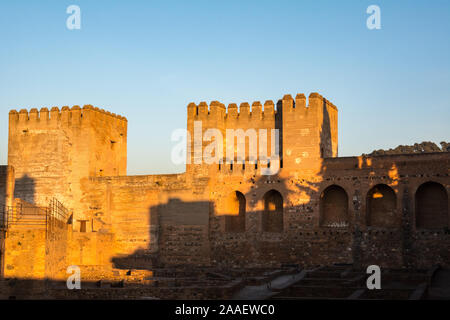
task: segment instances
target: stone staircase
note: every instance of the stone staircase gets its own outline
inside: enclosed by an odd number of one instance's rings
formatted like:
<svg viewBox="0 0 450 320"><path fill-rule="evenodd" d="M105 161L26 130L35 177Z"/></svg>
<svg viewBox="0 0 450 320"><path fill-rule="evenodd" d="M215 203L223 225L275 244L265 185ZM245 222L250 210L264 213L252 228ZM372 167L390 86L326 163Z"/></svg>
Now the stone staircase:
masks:
<svg viewBox="0 0 450 320"><path fill-rule="evenodd" d="M289 286L280 290L274 290L270 298L276 300L296 300L319 299L356 299L371 300L375 299L388 300L410 300L425 299L427 296L427 291L435 270L382 270L381 277L381 289L368 290L366 283L368 275L364 270L355 269L352 265L334 265L327 267L322 267L312 270L307 270L304 276L296 282Z"/></svg>

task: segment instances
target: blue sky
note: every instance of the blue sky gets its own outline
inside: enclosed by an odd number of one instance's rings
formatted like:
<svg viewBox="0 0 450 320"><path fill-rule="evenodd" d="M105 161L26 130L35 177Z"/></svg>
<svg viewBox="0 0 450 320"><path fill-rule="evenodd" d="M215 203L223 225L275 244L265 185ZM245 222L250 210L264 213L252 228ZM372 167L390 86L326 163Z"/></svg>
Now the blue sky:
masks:
<svg viewBox="0 0 450 320"><path fill-rule="evenodd" d="M8 110L13 109L91 104L128 117L128 174L143 174L180 172L185 169L170 162L170 152L174 144L170 140L172 130L186 127L186 107L189 102L218 100L225 104L279 99L285 94L319 92L339 107L339 156L359 155L377 149L430 140L437 143L450 138L450 1L362 1L159 1L62 1L0 1L0 164L7 163ZM81 30L67 30L66 25L66 9L71 3L81 7ZM377 4L381 10L381 30L370 30L366 28L367 6Z"/></svg>

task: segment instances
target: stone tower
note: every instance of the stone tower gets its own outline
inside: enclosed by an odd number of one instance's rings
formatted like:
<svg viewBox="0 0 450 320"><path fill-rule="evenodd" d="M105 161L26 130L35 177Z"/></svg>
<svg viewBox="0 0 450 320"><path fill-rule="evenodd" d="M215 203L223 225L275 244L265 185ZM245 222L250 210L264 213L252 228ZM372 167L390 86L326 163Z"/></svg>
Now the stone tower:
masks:
<svg viewBox="0 0 450 320"><path fill-rule="evenodd" d="M255 164L246 158L244 163L238 161L236 151L240 142L236 139L233 143L234 147L234 155L232 159L225 159L226 151L227 129L242 130L247 134L245 138L246 155L248 156L250 136L248 129L254 129L257 133L257 143L258 155L261 147L260 140L260 129L267 131L267 155L272 154L272 130L277 128L279 147L278 151L281 169L292 170L304 170L315 171L320 170L322 158L337 157L338 153L338 110L332 103L317 93L311 93L307 102L304 94L298 94L294 100L291 95L286 95L275 104L270 100L266 101L263 106L259 101L253 102L251 106L246 102L240 104L239 110L236 104L229 104L228 109L222 104L216 101L211 102L209 106L206 102L190 103L187 109L187 126L188 134L187 172L199 176L211 176L218 173L256 174L267 165L259 161ZM223 139L223 152L224 158L221 164L208 164L203 161L195 162L203 154L210 141L203 139L206 131L213 128L217 129L221 132ZM194 124L201 122L201 130L194 130ZM201 141L201 149L195 148L200 146Z"/></svg>
<svg viewBox="0 0 450 320"><path fill-rule="evenodd" d="M81 188L82 180L92 176L111 176L126 175L127 129L127 120L123 117L85 104L83 108L77 106L71 107L63 107L60 111L56 106L49 112L47 108L43 108L39 111L36 109L16 111L10 111L9 118L8 164L14 167L16 180L15 197L40 206L47 206L51 198L55 197L67 207L74 210L74 219L83 219L83 211L77 210L83 195Z"/></svg>
<svg viewBox="0 0 450 320"><path fill-rule="evenodd" d="M318 169L321 164L320 158L338 157L338 109L330 102L317 93L310 93L307 105L305 94L297 94L295 100L289 95L285 95L281 101L282 121L282 150L283 168L290 170L305 170Z"/></svg>

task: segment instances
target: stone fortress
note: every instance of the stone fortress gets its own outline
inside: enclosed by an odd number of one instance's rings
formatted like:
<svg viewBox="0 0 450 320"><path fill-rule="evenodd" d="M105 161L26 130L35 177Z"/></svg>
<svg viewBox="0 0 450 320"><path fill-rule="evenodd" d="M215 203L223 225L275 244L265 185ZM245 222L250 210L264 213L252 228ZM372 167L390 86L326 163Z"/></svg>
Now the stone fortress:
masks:
<svg viewBox="0 0 450 320"><path fill-rule="evenodd" d="M243 267L273 267L296 264L304 267L339 263L366 266L373 264L388 268L429 268L436 264L450 268L449 164L450 153L408 154L403 155L338 157L338 108L318 93L311 93L307 99L303 94L285 96L275 104L271 101L237 105L231 103L227 108L219 102L189 104L187 108L187 128L193 140L194 121L202 121L202 131L215 127L225 133L225 129L279 129L280 169L276 175L261 175L260 170L268 164L256 162L211 164L188 162L185 174L127 176L127 118L88 105L47 109L13 110L9 113L8 165L0 167L0 203L3 207L1 239L1 276L5 278L38 279L67 279L67 266L80 266L82 279L112 279L132 270L141 270L143 275L153 269L176 266L232 268ZM195 156L190 151L187 155L191 160ZM31 223L22 223L31 216ZM55 200L60 208L54 209Z"/></svg>

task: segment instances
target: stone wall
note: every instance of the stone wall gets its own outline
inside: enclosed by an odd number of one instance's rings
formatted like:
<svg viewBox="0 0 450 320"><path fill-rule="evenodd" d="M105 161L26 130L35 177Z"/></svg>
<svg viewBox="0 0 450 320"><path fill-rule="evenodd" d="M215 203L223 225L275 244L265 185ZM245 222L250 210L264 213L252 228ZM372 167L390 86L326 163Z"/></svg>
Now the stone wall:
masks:
<svg viewBox="0 0 450 320"><path fill-rule="evenodd" d="M0 279L3 278L4 271L5 249L6 225L6 217L5 213L7 209L7 206L11 206L13 202L14 186L14 171L13 167L9 166L0 166Z"/></svg>
<svg viewBox="0 0 450 320"><path fill-rule="evenodd" d="M276 175L261 175L262 164L195 164L208 142L193 147L186 157L194 162L187 165L186 173L169 175L126 176L126 119L89 106L80 107L47 110L10 111L9 146L8 162L16 168L15 196L36 204L46 205L53 196L73 210L70 228L43 237L42 230L11 230L6 239L5 272L22 277L62 276L65 266L78 265L89 278L113 277L114 273L132 269L151 270L155 265L238 266L264 267L297 264L304 266L327 265L335 263L376 264L386 267L428 267L437 263L450 266L449 203L449 153L337 158L337 107L316 92L307 98L300 93L295 99L287 95L275 105L267 100L262 111L262 103L242 103L238 112L236 104L226 107L218 102L194 104L188 106L187 128L194 143L194 121L202 121L202 135L207 129L216 128L226 137L226 129L280 129L281 170ZM13 170L0 167L0 194L11 195L14 188ZM239 142L234 141L234 155Z"/></svg>
<svg viewBox="0 0 450 320"><path fill-rule="evenodd" d="M15 172L13 166L0 166L0 206L2 205L11 206L13 202L13 197L15 185Z"/></svg>
<svg viewBox="0 0 450 320"><path fill-rule="evenodd" d="M5 259L4 278L44 279L46 275L46 232L45 228L24 229L18 228L11 228L7 231L7 235L5 241Z"/></svg>
<svg viewBox="0 0 450 320"><path fill-rule="evenodd" d="M47 108L43 108L39 111L36 109L16 111L10 111L9 120L8 164L15 168L16 182L15 197L40 206L47 206L52 198L56 198L66 206L74 211L74 221L80 221L86 219L78 206L81 195L81 179L91 176L105 176L126 175L126 148L127 120L122 117L87 105L80 109L77 105L71 108L63 107L60 111L56 106L49 112Z"/></svg>
<svg viewBox="0 0 450 320"><path fill-rule="evenodd" d="M209 218L210 203L207 201L188 201L177 198L171 199L167 202L159 205L151 210L157 210L159 217L159 228L160 232L159 239L159 248L158 252L159 262L164 265L210 265Z"/></svg>
<svg viewBox="0 0 450 320"><path fill-rule="evenodd" d="M170 175L103 177L93 177L83 180L80 206L88 219L84 230L75 227L69 241L71 249L69 263L82 266L89 266L90 274L94 276L96 267L101 274L106 268L131 269L150 269L156 264L175 263L180 260L183 264L195 263L209 264L208 222L209 218L209 204L206 193L208 181L197 180L193 183L188 182L184 174ZM183 258L190 255L189 259Z"/></svg>
<svg viewBox="0 0 450 320"><path fill-rule="evenodd" d="M284 172L284 168L277 177L253 177L230 175L217 178L212 190L215 211L210 223L213 262L224 264L255 265L265 264L296 263L303 265L328 264L339 262L369 264L373 263L384 266L399 267L407 264L412 259L414 265L429 266L436 263L450 265L450 256L447 249L450 238L448 231L449 223L444 224L433 230L417 228L415 222L415 194L419 186L429 181L433 181L443 186L447 193L449 189L448 169L449 165L449 154L438 154L391 156L369 158L357 157L324 159L321 170L315 176L308 176L300 172ZM226 233L224 227L226 214L221 204L234 189L245 195L246 205L245 232L235 233ZM280 233L263 232L262 224L264 208L264 195L271 190L277 190L282 194L284 201L283 217L284 225L284 232ZM332 185L342 188L347 202L347 220L343 223L323 225L321 221L326 194ZM377 213L375 203L368 197L380 194L373 189L380 185L390 188L395 196L394 207L383 212L390 215L386 218L382 217L380 222L369 225L370 204L374 205L373 214ZM337 208L332 207L331 215L339 214ZM425 240L421 240L423 233L428 235ZM388 202L393 199L386 197Z"/></svg>
<svg viewBox="0 0 450 320"><path fill-rule="evenodd" d="M417 228L415 222L416 190L423 184L433 180L449 192L448 165L450 158L448 154L411 155L371 157L326 158L321 163L321 168L315 175L283 169L277 176L257 176L246 172L221 174L201 180L187 174L176 175L92 178L86 181L84 201L91 210L90 216L101 216L103 231L112 233L111 258L116 268L151 268L154 264L171 265L260 266L278 266L282 264L298 264L304 266L335 263L376 264L386 267L416 266L427 267L437 263L449 266L450 258L447 250L450 237L446 229L449 224L433 229ZM265 196L274 190L280 193L283 200L282 215L282 232L264 232ZM229 212L228 195L237 191L245 198L244 226L237 233L226 229L226 220L236 212ZM332 196L330 219L335 223L324 223L322 217L329 192L332 186L341 188L344 194L345 212L334 210L333 203L340 203L339 195Z"/></svg>
<svg viewBox="0 0 450 320"><path fill-rule="evenodd" d="M275 104L272 100L265 101L264 106L258 101L253 102L251 106L246 102L241 103L239 108L233 103L226 108L223 104L217 101L212 101L209 106L206 102L188 104L187 112L188 149L186 172L200 177L220 174L229 171L256 173L269 166L261 160L260 153L262 146L260 129L265 132L267 140L266 152L262 154L269 156L278 154L281 166L290 170L307 169L316 169L318 162L322 157L336 157L338 153L337 108L329 101L317 93L311 93L307 104L305 94L297 94L295 101L291 95L286 95ZM223 164L206 164L200 160L205 153L205 149L217 137L205 138L205 134L208 129L216 129L220 131L223 141L219 141L218 150L222 147ZM247 135L244 142L236 138L230 143L231 136L227 138L227 132L229 130L240 130ZM258 160L256 166L249 158L250 144L255 140L255 148L258 155ZM239 162L239 148L245 151L245 163ZM254 140L248 130L255 130L256 135ZM278 130L279 135L277 140L272 130ZM275 148L274 141L279 143L278 152ZM201 125L201 130L195 127L196 123ZM227 150L227 143L232 147Z"/></svg>
<svg viewBox="0 0 450 320"><path fill-rule="evenodd" d="M49 218L47 224L46 244L45 269L46 278L51 279L65 280L67 276L66 270L69 265L67 257L70 252L69 243L70 245L70 236L72 232L71 226L64 222L53 218Z"/></svg>
<svg viewBox="0 0 450 320"><path fill-rule="evenodd" d="M0 229L0 279L3 279L4 275L4 269L5 243L5 239L6 233L5 229L1 228Z"/></svg>
<svg viewBox="0 0 450 320"><path fill-rule="evenodd" d="M32 279L65 279L67 266L69 250L70 239L68 235L72 231L70 226L64 221L56 219L54 216L47 214L47 208L38 208L20 199L16 199L13 211L15 217L13 221L8 221L8 226L4 234L4 277L9 278Z"/></svg>

